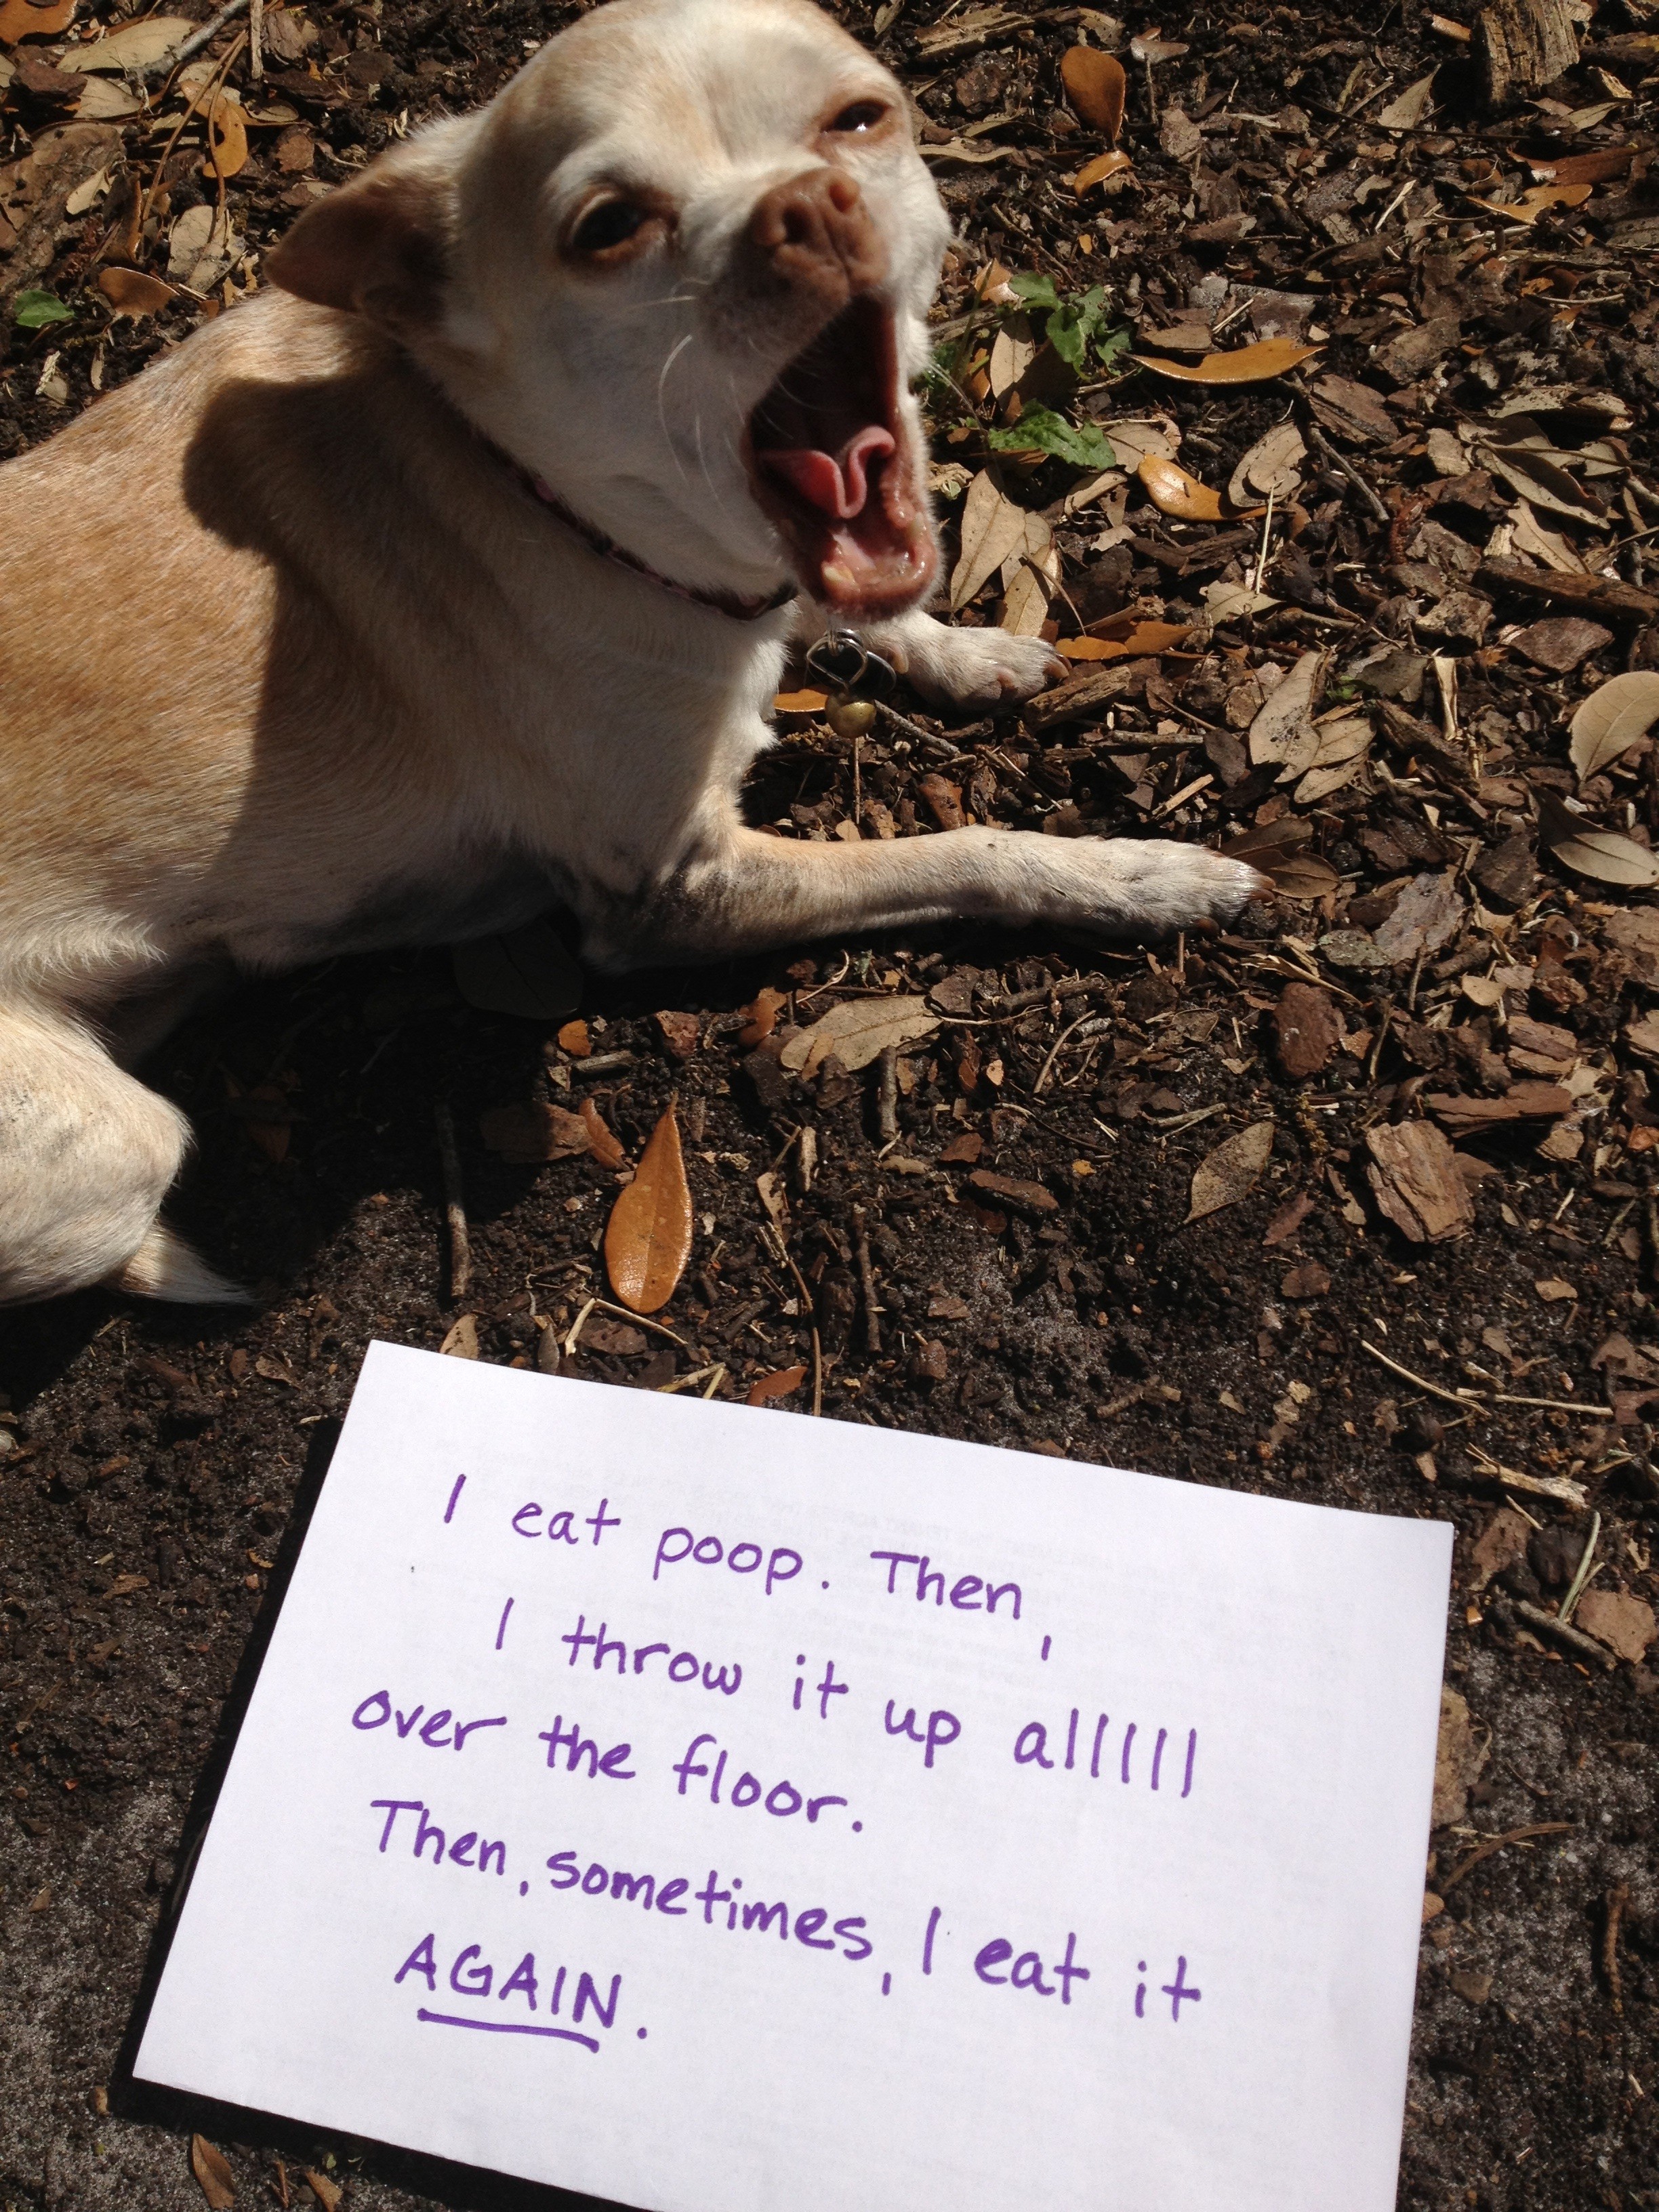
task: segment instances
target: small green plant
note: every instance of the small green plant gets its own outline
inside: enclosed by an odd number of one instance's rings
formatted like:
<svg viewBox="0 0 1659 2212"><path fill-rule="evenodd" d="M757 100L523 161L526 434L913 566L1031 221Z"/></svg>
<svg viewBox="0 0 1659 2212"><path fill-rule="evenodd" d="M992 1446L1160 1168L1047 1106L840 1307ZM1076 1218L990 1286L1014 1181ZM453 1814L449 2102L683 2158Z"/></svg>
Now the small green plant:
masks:
<svg viewBox="0 0 1659 2212"><path fill-rule="evenodd" d="M1101 471L1115 466L1115 451L1098 427L1091 422L1079 426L1048 408L1034 404L1026 407L1014 424L987 431L986 444L993 449L1007 452L1040 451L1081 469Z"/></svg>
<svg viewBox="0 0 1659 2212"><path fill-rule="evenodd" d="M1097 362L1109 368L1127 347L1130 334L1127 327L1108 328L1111 319L1106 289L1098 284L1079 295L1061 295L1049 276L1031 273L1012 276L1008 283L1030 313L1045 318L1042 335L1061 360L1079 377L1085 372L1091 352Z"/></svg>
<svg viewBox="0 0 1659 2212"><path fill-rule="evenodd" d="M19 291L14 301L14 322L22 328L33 330L74 319L74 310L49 292L39 289Z"/></svg>

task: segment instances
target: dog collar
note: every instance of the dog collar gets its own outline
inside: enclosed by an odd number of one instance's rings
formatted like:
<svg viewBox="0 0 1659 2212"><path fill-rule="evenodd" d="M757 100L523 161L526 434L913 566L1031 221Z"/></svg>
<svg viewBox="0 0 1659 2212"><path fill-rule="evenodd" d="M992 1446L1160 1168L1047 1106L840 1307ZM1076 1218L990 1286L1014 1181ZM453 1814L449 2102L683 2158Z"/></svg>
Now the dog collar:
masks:
<svg viewBox="0 0 1659 2212"><path fill-rule="evenodd" d="M686 602L712 609L736 621L754 621L778 610L799 596L799 586L787 581L769 596L744 595L691 586L666 577L574 511L546 482L497 447L494 448L526 490L597 554Z"/></svg>

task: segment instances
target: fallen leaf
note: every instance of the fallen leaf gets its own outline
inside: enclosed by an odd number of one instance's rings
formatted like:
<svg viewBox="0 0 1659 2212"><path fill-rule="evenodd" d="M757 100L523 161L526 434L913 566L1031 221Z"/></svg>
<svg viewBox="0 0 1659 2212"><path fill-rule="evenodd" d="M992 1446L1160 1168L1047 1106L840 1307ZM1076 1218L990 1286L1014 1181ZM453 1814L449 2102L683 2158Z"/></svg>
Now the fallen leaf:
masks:
<svg viewBox="0 0 1659 2212"><path fill-rule="evenodd" d="M1024 548L1026 539L1026 511L1005 497L989 475L982 471L972 482L965 496L960 526L960 556L951 581L951 611L957 612L974 597L1011 554Z"/></svg>
<svg viewBox="0 0 1659 2212"><path fill-rule="evenodd" d="M1261 497L1270 494L1281 505L1293 498L1300 485L1300 465L1306 457L1306 447L1300 430L1294 422L1285 422L1274 427L1246 452L1230 480L1227 499L1235 514L1247 509L1253 492ZM1261 512L1261 507L1250 507L1251 514Z"/></svg>
<svg viewBox="0 0 1659 2212"><path fill-rule="evenodd" d="M1516 203L1498 203L1469 195L1474 204L1508 222L1529 225L1558 206L1574 207L1581 205L1592 196L1592 185L1585 183L1573 184L1545 184L1528 188Z"/></svg>
<svg viewBox="0 0 1659 2212"><path fill-rule="evenodd" d="M1503 1507L1494 1514L1475 1541L1472 1550L1472 1563L1477 1571L1472 1588L1475 1595L1484 1591L1490 1581L1525 1556L1532 1527L1524 1516L1511 1507Z"/></svg>
<svg viewBox="0 0 1659 2212"><path fill-rule="evenodd" d="M1219 495L1172 461L1148 456L1140 459L1135 472L1152 502L1161 513L1183 520L1216 522L1227 518L1231 511ZM1263 511L1259 507L1249 511L1255 514Z"/></svg>
<svg viewBox="0 0 1659 2212"><path fill-rule="evenodd" d="M1318 757L1320 738L1312 718L1333 657L1330 653L1316 650L1303 653L1293 666L1268 695L1250 725L1248 741L1250 761L1257 766L1277 763L1289 773L1299 774L1312 767Z"/></svg>
<svg viewBox="0 0 1659 2212"><path fill-rule="evenodd" d="M1262 1239L1263 1249L1272 1249L1291 1240L1313 1208L1315 1201L1310 1194L1302 1192L1281 1206L1270 1218Z"/></svg>
<svg viewBox="0 0 1659 2212"><path fill-rule="evenodd" d="M1192 1177L1188 1223L1236 1203L1249 1193L1266 1168L1272 1153L1275 1124L1267 1121L1255 1123L1224 1141L1206 1158Z"/></svg>
<svg viewBox="0 0 1659 2212"><path fill-rule="evenodd" d="M1559 1277L1538 1279L1534 1285L1536 1294L1547 1304L1562 1304L1576 1302L1579 1294L1573 1285Z"/></svg>
<svg viewBox="0 0 1659 2212"><path fill-rule="evenodd" d="M57 65L67 71L110 71L118 74L143 70L172 53L174 48L200 27L193 20L154 15L139 22L126 25L104 38L70 46Z"/></svg>
<svg viewBox="0 0 1659 2212"><path fill-rule="evenodd" d="M540 1020L556 1019L573 1012L582 996L582 972L549 922L538 920L511 933L477 939L453 947L451 959L456 987L468 1003L482 1010Z"/></svg>
<svg viewBox="0 0 1659 2212"><path fill-rule="evenodd" d="M1115 146L1121 131L1127 94L1127 76L1122 64L1113 57L1091 47L1074 46L1063 54L1060 68L1062 83L1080 120L1105 134Z"/></svg>
<svg viewBox="0 0 1659 2212"><path fill-rule="evenodd" d="M1176 380L1209 385L1248 383L1266 380L1283 374L1310 358L1321 349L1317 345L1306 346L1283 337L1265 340L1231 351L1209 355L1196 364L1182 364L1170 360L1148 356L1131 356L1136 364Z"/></svg>
<svg viewBox="0 0 1659 2212"><path fill-rule="evenodd" d="M593 1100L590 1097L583 1099L580 1109L580 1117L587 1133L589 1149L593 1158L605 1168L614 1170L623 1166L626 1157L623 1146L605 1121Z"/></svg>
<svg viewBox="0 0 1659 2212"><path fill-rule="evenodd" d="M967 1180L975 1189L999 1200L1016 1212L1029 1215L1044 1214L1057 1210L1058 1200L1042 1183L1005 1176L988 1170L975 1170Z"/></svg>
<svg viewBox="0 0 1659 2212"><path fill-rule="evenodd" d="M1054 648L1060 655L1074 660L1101 661L1117 659L1154 657L1183 644L1191 635L1191 626L1146 619L1121 620L1114 617L1109 623L1097 624L1093 631L1079 637L1060 641Z"/></svg>
<svg viewBox="0 0 1659 2212"><path fill-rule="evenodd" d="M100 271L96 288L112 307L114 320L125 317L135 320L159 312L178 296L174 288L149 274L123 267L109 266Z"/></svg>
<svg viewBox="0 0 1659 2212"><path fill-rule="evenodd" d="M1281 896L1300 902L1312 902L1326 896L1339 888L1341 880L1336 871L1327 862L1316 855L1303 853L1291 853L1271 856L1258 864Z"/></svg>
<svg viewBox="0 0 1659 2212"><path fill-rule="evenodd" d="M110 1598L131 1595L149 1586L147 1576L137 1573L123 1573L114 1579L105 1595Z"/></svg>
<svg viewBox="0 0 1659 2212"><path fill-rule="evenodd" d="M340 2185L313 2169L302 2169L303 2178L326 2212L337 2212L344 2193Z"/></svg>
<svg viewBox="0 0 1659 2212"><path fill-rule="evenodd" d="M965 1132L952 1139L943 1149L939 1156L942 1163L972 1164L977 1161L983 1149L984 1138L977 1132Z"/></svg>
<svg viewBox="0 0 1659 2212"><path fill-rule="evenodd" d="M780 1011L787 1005L787 994L765 986L746 1010L749 1018L738 1035L738 1043L746 1049L753 1048L774 1032Z"/></svg>
<svg viewBox="0 0 1659 2212"><path fill-rule="evenodd" d="M813 1075L828 1055L834 1054L850 1073L871 1064L887 1045L899 1045L931 1034L939 1027L939 1019L920 997L896 997L886 999L848 1001L833 1008L815 1024L792 1037L781 1050L781 1065L793 1072Z"/></svg>
<svg viewBox="0 0 1659 2212"><path fill-rule="evenodd" d="M1025 314L1014 314L1005 321L994 337L986 372L992 398L1000 399L1022 380L1038 351L1038 341L1031 321Z"/></svg>
<svg viewBox="0 0 1659 2212"><path fill-rule="evenodd" d="M1332 1279L1328 1270L1317 1261L1309 1261L1289 1272L1281 1284L1281 1294L1290 1300L1307 1300L1322 1297L1329 1291Z"/></svg>
<svg viewBox="0 0 1659 2212"><path fill-rule="evenodd" d="M198 2133L191 2137L191 2166L211 2212L229 2212L236 2199L233 2172L223 2155Z"/></svg>
<svg viewBox="0 0 1659 2212"><path fill-rule="evenodd" d="M441 1354L476 1361L480 1356L477 1316L468 1312L459 1316L447 1333L439 1348Z"/></svg>
<svg viewBox="0 0 1659 2212"><path fill-rule="evenodd" d="M689 1060L696 1050L701 1037L701 1024L696 1013L678 1010L660 1010L653 1016L665 1043L675 1058L683 1062Z"/></svg>
<svg viewBox="0 0 1659 2212"><path fill-rule="evenodd" d="M1659 717L1659 672L1644 671L1616 675L1593 691L1577 709L1571 724L1570 754L1582 785L1644 736Z"/></svg>
<svg viewBox="0 0 1659 2212"><path fill-rule="evenodd" d="M1656 1624L1654 1609L1643 1600L1626 1594L1589 1589L1582 1597L1574 1613L1574 1624L1604 1644L1620 1657L1635 1665L1642 1661L1655 1638Z"/></svg>
<svg viewBox="0 0 1659 2212"><path fill-rule="evenodd" d="M1472 1720L1467 1700L1456 1691L1443 1686L1431 1814L1431 1826L1439 1827L1461 1822L1467 1813L1468 1792L1477 1781L1490 1754L1491 1735Z"/></svg>
<svg viewBox="0 0 1659 2212"><path fill-rule="evenodd" d="M1365 1141L1372 1160L1366 1171L1379 1209L1413 1243L1433 1243L1460 1238L1474 1225L1474 1205L1451 1146L1443 1132L1427 1121L1410 1121L1394 1126L1380 1123L1365 1131Z"/></svg>
<svg viewBox="0 0 1659 2212"><path fill-rule="evenodd" d="M774 711L783 714L816 715L822 713L829 702L827 693L815 690L809 689L788 693L778 693L774 699Z"/></svg>
<svg viewBox="0 0 1659 2212"><path fill-rule="evenodd" d="M1221 581L1205 586L1201 595L1212 622L1218 623L1237 619L1280 605L1279 599L1256 591L1243 584Z"/></svg>
<svg viewBox="0 0 1659 2212"><path fill-rule="evenodd" d="M562 1024L557 1031L556 1042L560 1048L574 1059L586 1059L592 1054L592 1043L588 1025L585 1019L578 1018Z"/></svg>
<svg viewBox="0 0 1659 2212"><path fill-rule="evenodd" d="M1095 185L1133 167L1131 157L1121 150L1114 149L1102 154L1088 162L1073 180L1073 190L1080 196Z"/></svg>
<svg viewBox="0 0 1659 2212"><path fill-rule="evenodd" d="M107 77L88 75L82 79L84 88L76 105L75 116L80 121L118 119L140 112L143 103L124 86Z"/></svg>
<svg viewBox="0 0 1659 2212"><path fill-rule="evenodd" d="M485 1146L512 1164L538 1164L587 1154L591 1148L591 1135L582 1115L540 1101L491 1109L479 1116L479 1129Z"/></svg>
<svg viewBox="0 0 1659 2212"><path fill-rule="evenodd" d="M636 1313L653 1314L671 1299L690 1255L693 1229L692 1201L684 1170L675 1109L672 1103L654 1128L632 1182L619 1193L605 1231L604 1248L610 1279L619 1300Z"/></svg>
<svg viewBox="0 0 1659 2212"><path fill-rule="evenodd" d="M803 1364L790 1368L759 1376L751 1382L745 1400L747 1406L757 1407L773 1399L787 1396L801 1387L808 1370Z"/></svg>
<svg viewBox="0 0 1659 2212"><path fill-rule="evenodd" d="M48 0L46 5L35 4L35 0L7 0L0 8L0 45L14 46L25 38L55 38L69 27L79 0Z"/></svg>
<svg viewBox="0 0 1659 2212"><path fill-rule="evenodd" d="M1638 889L1659 883L1659 861L1651 851L1620 833L1595 829L1573 813L1553 793L1542 788L1536 793L1540 835L1556 859L1575 872L1601 881Z"/></svg>
<svg viewBox="0 0 1659 2212"><path fill-rule="evenodd" d="M637 1357L648 1350L648 1340L643 1332L622 1321L594 1316L585 1324L580 1341L581 1346L607 1356L626 1358Z"/></svg>
<svg viewBox="0 0 1659 2212"><path fill-rule="evenodd" d="M1436 72L1431 71L1413 83L1376 114L1376 120L1384 129L1403 131L1414 129L1420 122L1429 106Z"/></svg>

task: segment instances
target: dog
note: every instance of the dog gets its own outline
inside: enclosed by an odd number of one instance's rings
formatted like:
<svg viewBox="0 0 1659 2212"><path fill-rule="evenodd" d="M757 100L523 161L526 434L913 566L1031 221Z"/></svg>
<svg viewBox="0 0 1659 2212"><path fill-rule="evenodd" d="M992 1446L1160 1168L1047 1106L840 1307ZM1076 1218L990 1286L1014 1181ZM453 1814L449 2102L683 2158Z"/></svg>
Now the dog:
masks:
<svg viewBox="0 0 1659 2212"><path fill-rule="evenodd" d="M585 957L605 968L700 961L787 943L974 915L1133 935L1227 919L1264 886L1249 867L1176 842L1054 838L981 827L890 842L794 842L743 826L738 802L792 644L850 626L929 698L969 706L1031 696L1059 668L1042 641L944 625L924 611L939 572L915 379L949 228L896 79L807 0L612 0L550 40L485 109L424 128L305 211L264 265L270 283L0 475L0 1304L39 1299L99 1281L167 1300L239 1297L158 1218L189 1141L185 1117L127 1071L213 979L397 945L453 942L515 927L561 902L580 920Z"/></svg>

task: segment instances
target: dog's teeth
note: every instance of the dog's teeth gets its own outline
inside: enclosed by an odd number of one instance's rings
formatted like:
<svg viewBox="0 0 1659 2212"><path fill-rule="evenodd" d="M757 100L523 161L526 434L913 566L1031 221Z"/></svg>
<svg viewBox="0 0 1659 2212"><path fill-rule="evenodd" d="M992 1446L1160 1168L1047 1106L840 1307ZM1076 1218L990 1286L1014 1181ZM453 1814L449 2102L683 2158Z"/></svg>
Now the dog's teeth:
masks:
<svg viewBox="0 0 1659 2212"><path fill-rule="evenodd" d="M854 586L854 578L851 570L843 563L837 562L824 562L821 572L823 583L838 591L850 592Z"/></svg>

